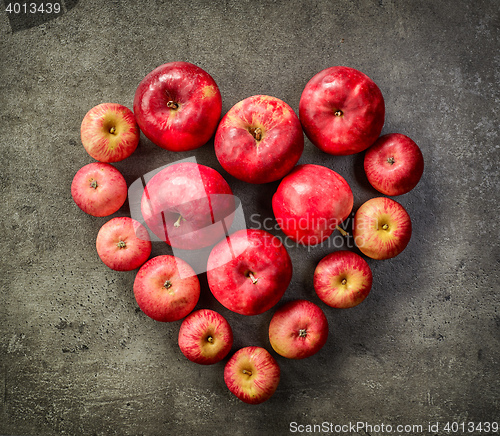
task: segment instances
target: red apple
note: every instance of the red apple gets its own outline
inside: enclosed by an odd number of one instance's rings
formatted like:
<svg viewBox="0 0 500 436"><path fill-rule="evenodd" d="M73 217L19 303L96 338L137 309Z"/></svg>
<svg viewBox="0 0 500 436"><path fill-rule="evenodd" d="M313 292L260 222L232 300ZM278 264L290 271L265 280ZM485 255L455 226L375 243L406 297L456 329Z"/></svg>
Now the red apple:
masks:
<svg viewBox="0 0 500 436"><path fill-rule="evenodd" d="M163 255L154 257L145 263L139 270L135 279L133 289L136 300L140 308L146 315L155 320L165 322L177 321L185 317L193 310L197 303L200 295L200 283L193 269L184 261L177 257L169 255Z"/></svg>
<svg viewBox="0 0 500 436"><path fill-rule="evenodd" d="M300 121L290 106L280 99L265 95L257 95L245 99L233 106L223 118L217 130L215 138L215 152L218 159L224 169L233 176L246 182L257 184L275 181L288 174L298 161L304 148L304 139Z"/></svg>
<svg viewBox="0 0 500 436"><path fill-rule="evenodd" d="M96 106L89 110L82 121L81 128L81 141L87 153L95 159L102 162L118 162L130 156L136 150L140 137L140 132L134 116L131 110L122 105L114 103L104 103Z"/></svg>
<svg viewBox="0 0 500 436"><path fill-rule="evenodd" d="M305 132L310 141L320 149L327 153L335 155L348 155L360 152L372 145L381 133L385 117L385 106L382 94L377 85L365 74L355 69L341 66L334 66L326 69L316 74L306 85L301 96L299 107L299 117Z"/></svg>
<svg viewBox="0 0 500 436"><path fill-rule="evenodd" d="M230 310L243 315L256 315L265 312L277 303L285 292L291 280L292 274L292 265L291 260L285 247L278 238L263 230L243 229L232 234L214 247L209 256L207 266L207 278L210 289L215 298L224 306Z"/></svg>
<svg viewBox="0 0 500 436"><path fill-rule="evenodd" d="M364 168L368 179L371 185L377 190L385 195L394 196L405 194L413 189L418 183L423 173L424 167L424 161L422 153L417 144L411 138L399 133L391 133L380 137L366 152L364 160Z"/></svg>
<svg viewBox="0 0 500 436"><path fill-rule="evenodd" d="M142 80L136 90L133 107L138 124L145 136L158 146L171 151L186 151L198 148L205 144L214 134L221 116L222 102L220 91L214 79L205 71L199 67L187 62L170 62L157 67Z"/></svg>
<svg viewBox="0 0 500 436"><path fill-rule="evenodd" d="M314 288L319 298L326 304L335 308L351 308L361 303L368 295L371 289L373 280L371 269L368 264L362 257L355 253L345 250L341 250L332 253L324 257L317 265L314 274Z"/></svg>
<svg viewBox="0 0 500 436"><path fill-rule="evenodd" d="M105 223L101 228L98 233L96 241L96 247L98 255L105 265L114 270L121 271L129 271L140 267L149 257L152 247L147 229L138 222L128 217L116 217Z"/></svg>
<svg viewBox="0 0 500 436"><path fill-rule="evenodd" d="M348 183L339 174L324 166L308 164L298 166L282 180L272 200L272 208L277 221L281 229L290 239L301 244L308 245L318 244L328 238L336 227L349 216L353 205L353 195Z"/></svg>
<svg viewBox="0 0 500 436"><path fill-rule="evenodd" d="M412 228L410 216L401 204L389 198L383 197L377 197L369 200L362 205L357 211L354 218L353 234L355 243L363 254L374 259L387 259L395 257L405 249L411 237Z"/></svg>
<svg viewBox="0 0 500 436"><path fill-rule="evenodd" d="M102 217L110 215L119 210L124 203L127 197L127 185L125 180L119 170L107 163L90 163L81 168L76 174L73 179L71 187L71 192L73 199L79 208L86 213L93 216Z"/></svg>
<svg viewBox="0 0 500 436"><path fill-rule="evenodd" d="M227 363L224 369L224 380L231 393L244 402L250 404L259 404L269 399L275 392L278 386L280 378L280 368L278 364L268 351L260 347L250 346L238 350L230 359Z"/></svg>
<svg viewBox="0 0 500 436"><path fill-rule="evenodd" d="M325 315L319 306L307 300L296 300L288 303L278 309L274 314L270 322L269 329L269 338L272 348L279 354L284 357L294 359L301 359L309 357L315 354L325 345L328 335L328 322Z"/></svg>
<svg viewBox="0 0 500 436"><path fill-rule="evenodd" d="M233 335L231 327L224 317L215 311L207 309L202 309L189 314L183 321L180 328L178 338L178 343L182 353L191 361L200 364L207 365L216 363L223 359L230 352L233 342Z"/></svg>
<svg viewBox="0 0 500 436"><path fill-rule="evenodd" d="M209 167L191 162L183 162L168 166L153 176L146 186L141 201L141 209L143 217L151 230L161 239L173 247L185 249L197 249L215 244L225 236L225 225L226 229L230 228L235 208L235 201L230 187L221 175L215 170ZM220 223L224 220L225 224Z"/></svg>

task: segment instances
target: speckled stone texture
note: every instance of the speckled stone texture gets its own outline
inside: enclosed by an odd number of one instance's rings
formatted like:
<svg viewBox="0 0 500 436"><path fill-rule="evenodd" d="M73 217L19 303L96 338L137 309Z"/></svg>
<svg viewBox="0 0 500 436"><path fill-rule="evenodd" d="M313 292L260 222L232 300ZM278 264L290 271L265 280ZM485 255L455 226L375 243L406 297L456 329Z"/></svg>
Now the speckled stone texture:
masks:
<svg viewBox="0 0 500 436"><path fill-rule="evenodd" d="M422 425L422 434L445 435L444 422L499 421L499 199L500 18L498 0L458 1L321 0L131 1L66 0L64 10L56 19L18 24L0 12L1 215L0 374L0 435L287 435L291 424L354 423L397 425ZM422 180L413 191L396 199L406 207L413 220L413 236L405 252L390 261L369 261L375 277L372 292L360 306L342 312L323 305L313 291L312 276L316 263L326 254L341 247L353 249L351 239L332 238L331 247L290 247L294 268L293 280L281 303L299 298L310 299L324 309L332 332L323 350L304 361L290 361L275 355L283 371L278 391L269 401L256 407L243 404L228 392L222 377L225 361L207 368L187 361L177 346L178 323L157 323L139 311L132 290L135 273L112 272L100 262L95 249L95 236L108 218L92 218L79 210L70 197L70 183L78 168L93 161L80 144L79 127L88 109L107 100L131 107L138 82L157 65L174 60L191 61L211 73L221 89L224 114L237 102L253 94L268 94L286 101L296 112L303 87L314 74L331 65L346 65L363 71L377 83L385 98L387 119L382 133L401 132L411 137L422 149L426 164ZM176 154L160 149L143 136L135 155L116 165L129 183L159 166L191 156L221 172L242 201L248 226L256 227L272 215L271 197L278 183L255 187L228 176L217 162L211 142L194 152ZM377 193L369 186L362 168L363 155L336 157L321 153L307 140L301 163L321 163L340 173L353 186L354 210ZM198 307L211 307L226 316L235 332L234 351L245 345L261 345L271 351L266 332L273 310L251 318L231 313L212 298L202 273L202 294ZM153 256L171 252L162 242L153 245ZM346 434L382 434L367 428ZM429 432L428 423L441 422L438 431ZM115 216L129 215L126 205ZM283 238L283 234L272 225L270 231Z"/></svg>

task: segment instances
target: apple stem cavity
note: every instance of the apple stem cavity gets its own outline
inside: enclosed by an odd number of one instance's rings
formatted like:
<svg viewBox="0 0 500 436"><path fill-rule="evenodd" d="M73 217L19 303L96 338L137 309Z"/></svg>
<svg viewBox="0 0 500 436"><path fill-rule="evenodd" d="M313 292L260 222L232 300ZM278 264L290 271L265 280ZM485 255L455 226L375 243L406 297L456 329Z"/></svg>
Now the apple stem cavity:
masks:
<svg viewBox="0 0 500 436"><path fill-rule="evenodd" d="M173 101L168 101L167 103L167 107L168 107L174 110L177 110L179 107L178 103L177 103Z"/></svg>
<svg viewBox="0 0 500 436"><path fill-rule="evenodd" d="M262 138L262 129L258 127L254 128L250 128L249 131L255 139L256 141L260 141Z"/></svg>
<svg viewBox="0 0 500 436"><path fill-rule="evenodd" d="M305 329L300 329L299 332L299 337L304 338L307 336L307 330Z"/></svg>
<svg viewBox="0 0 500 436"><path fill-rule="evenodd" d="M341 283L342 285L346 285L347 284L347 280L345 278L343 279L342 279Z"/></svg>
<svg viewBox="0 0 500 436"><path fill-rule="evenodd" d="M251 271L247 273L247 277L249 277L254 285L255 284L258 282L258 278L255 277L253 273L253 271L252 273Z"/></svg>
<svg viewBox="0 0 500 436"><path fill-rule="evenodd" d="M337 224L335 228L344 236L348 236L350 234L339 226Z"/></svg>
<svg viewBox="0 0 500 436"><path fill-rule="evenodd" d="M90 184L90 188L91 187L95 189L98 187L98 184L96 180L92 180Z"/></svg>
<svg viewBox="0 0 500 436"><path fill-rule="evenodd" d="M209 343L213 343L214 341L212 336L208 336L207 339L207 340Z"/></svg>
<svg viewBox="0 0 500 436"><path fill-rule="evenodd" d="M163 286L165 288L168 290L169 289L172 287L172 282L171 284L170 280L166 280Z"/></svg>
<svg viewBox="0 0 500 436"><path fill-rule="evenodd" d="M121 248L125 248L126 246L126 242L122 240L120 240L117 244L118 247Z"/></svg>
<svg viewBox="0 0 500 436"><path fill-rule="evenodd" d="M383 224L382 227L383 230L388 230L389 228L388 224Z"/></svg>
<svg viewBox="0 0 500 436"><path fill-rule="evenodd" d="M116 133L116 129L113 125L109 130L109 133L114 134Z"/></svg>
<svg viewBox="0 0 500 436"><path fill-rule="evenodd" d="M334 113L334 114L336 117L340 117L343 116L343 111L339 109L337 109Z"/></svg>
<svg viewBox="0 0 500 436"><path fill-rule="evenodd" d="M391 165L392 165L396 162L395 161L394 157L389 157L387 160L387 162Z"/></svg>
<svg viewBox="0 0 500 436"><path fill-rule="evenodd" d="M180 227L182 219L183 220L184 220L182 216L183 215L179 215L179 216L176 222L174 223L174 227L178 228L179 227Z"/></svg>

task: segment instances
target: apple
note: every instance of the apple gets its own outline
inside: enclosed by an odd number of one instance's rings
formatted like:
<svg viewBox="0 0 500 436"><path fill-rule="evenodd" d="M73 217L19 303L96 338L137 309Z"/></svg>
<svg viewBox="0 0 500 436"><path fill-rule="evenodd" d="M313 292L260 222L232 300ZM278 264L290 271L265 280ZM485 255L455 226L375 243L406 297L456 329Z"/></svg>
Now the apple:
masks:
<svg viewBox="0 0 500 436"><path fill-rule="evenodd" d="M272 199L272 208L278 224L284 233L295 242L305 245L316 245L327 239L340 223L348 217L352 209L353 203L353 195L348 183L339 174L324 166L309 164L296 166L280 183Z"/></svg>
<svg viewBox="0 0 500 436"><path fill-rule="evenodd" d="M371 269L368 264L362 257L357 254L347 250L341 250L329 254L322 259L318 264L314 272L314 288L319 298L326 304L331 307L338 308L350 308L358 305L367 297L372 287L373 278Z"/></svg>
<svg viewBox="0 0 500 436"><path fill-rule="evenodd" d="M410 216L401 204L389 198L383 197L379 197L371 199L364 203L357 211L354 218L353 233L355 243L361 252L367 256L374 259L387 259L395 257L405 249L411 238L412 226Z"/></svg>
<svg viewBox="0 0 500 436"><path fill-rule="evenodd" d="M270 343L275 352L286 358L295 359L301 359L309 357L318 352L326 343L329 331L327 318L319 306L307 300L294 300L279 308L274 314L269 325L269 337Z"/></svg>
<svg viewBox="0 0 500 436"><path fill-rule="evenodd" d="M128 217L116 217L105 223L99 230L96 241L96 247L98 255L105 265L114 270L119 271L129 271L140 267L150 256L152 245L146 228L137 221Z"/></svg>
<svg viewBox="0 0 500 436"><path fill-rule="evenodd" d="M395 196L407 193L413 189L418 183L423 173L424 167L424 161L422 153L417 144L411 139L405 135L398 133L390 133L382 136L366 151L364 161L364 168L369 182L375 189L384 194L390 196Z"/></svg>
<svg viewBox="0 0 500 436"><path fill-rule="evenodd" d="M200 309L188 315L183 321L180 328L178 338L178 342L181 352L191 361L199 364L208 365L216 363L225 358L230 351L233 343L233 334L230 325L222 315L212 310L206 309Z"/></svg>
<svg viewBox="0 0 500 436"><path fill-rule="evenodd" d="M250 346L239 349L229 360L225 366L224 371L224 381L231 393L244 402L250 404L260 404L269 399L275 392L278 386L280 378L280 367L276 361L267 350L261 347Z"/></svg>
<svg viewBox="0 0 500 436"><path fill-rule="evenodd" d="M324 152L335 155L348 155L360 152L372 145L379 136L383 128L385 116L385 106L382 94L377 85L365 74L355 69L342 66L335 66L323 70L315 75L306 85L302 93L299 104L299 115L304 131L312 143Z"/></svg>
<svg viewBox="0 0 500 436"><path fill-rule="evenodd" d="M156 173L146 185L141 202L141 211L146 223L155 235L173 247L184 249L198 249L213 245L223 238L231 225L235 209L235 200L230 187L223 177L215 170L209 167L191 162L181 162L167 167Z"/></svg>
<svg viewBox="0 0 500 436"><path fill-rule="evenodd" d="M89 110L83 119L81 126L81 140L84 147L88 154L95 159L101 162L118 162L128 157L136 150L140 137L140 132L134 116L131 110L122 105L114 103L102 103Z"/></svg>
<svg viewBox="0 0 500 436"><path fill-rule="evenodd" d="M253 229L244 229L235 232L217 244L210 253L207 264L207 276L209 288L214 296L223 306L232 311L244 315L256 315L265 312L277 303L285 292L292 278L292 265L290 257L285 247L278 238L263 230Z"/></svg>
<svg viewBox="0 0 500 436"><path fill-rule="evenodd" d="M198 302L200 294L200 284L197 276L191 266L181 259L171 255L160 255L148 260L139 270L136 276L133 287L135 298L141 310L152 319L163 322L170 322L182 319L192 311Z"/></svg>
<svg viewBox="0 0 500 436"><path fill-rule="evenodd" d="M86 213L93 216L100 217L108 216L114 213L120 209L124 203L127 197L127 185L125 180L121 173L113 166L107 163L99 163L95 162L86 165L79 170L75 175L72 182L71 189L72 198L79 208Z"/></svg>
<svg viewBox="0 0 500 436"><path fill-rule="evenodd" d="M207 72L192 63L184 62L170 62L157 67L146 76L139 84L135 94L133 108L139 127L148 139L158 146L171 151L186 151L198 148L205 144L214 134L221 116L222 102L220 91L215 81Z"/></svg>
<svg viewBox="0 0 500 436"><path fill-rule="evenodd" d="M278 180L290 172L300 158L304 147L304 138L300 121L290 106L280 99L265 95L255 95L239 102L231 108L223 118L217 129L215 137L215 153L222 167L230 174L240 180L256 184L266 183Z"/></svg>

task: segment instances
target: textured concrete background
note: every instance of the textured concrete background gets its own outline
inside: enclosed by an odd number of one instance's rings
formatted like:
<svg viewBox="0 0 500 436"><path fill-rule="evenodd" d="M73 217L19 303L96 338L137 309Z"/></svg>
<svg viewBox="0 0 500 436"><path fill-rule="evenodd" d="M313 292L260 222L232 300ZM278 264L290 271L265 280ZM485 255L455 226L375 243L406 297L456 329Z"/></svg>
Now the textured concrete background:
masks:
<svg viewBox="0 0 500 436"><path fill-rule="evenodd" d="M130 1L66 0L64 11L54 20L24 21L0 12L1 54L1 249L0 435L186 435L211 434L252 435L289 434L290 421L305 424L364 422L371 424L421 424L425 434L445 435L444 422L499 421L499 239L498 206L500 39L499 1L391 1L387 0L321 1ZM368 261L374 272L374 286L367 301L345 312L328 308L317 299L311 283L315 264L335 247L289 249L295 268L292 282L282 301L305 297L321 305L328 317L331 333L323 351L305 361L290 361L275 355L283 371L280 386L272 399L259 406L248 406L231 395L222 381L224 362L204 368L186 360L175 342L180 322L165 324L149 320L138 308L131 291L135 273L112 272L99 261L94 244L99 227L109 219L86 216L71 200L70 185L75 172L91 160L79 141L80 120L91 107L108 100L132 107L134 92L141 79L156 66L174 60L192 61L210 73L221 88L224 114L237 101L254 94L270 94L288 102L296 111L303 87L314 74L331 65L347 65L367 73L380 87L386 100L386 122L383 133L400 132L412 137L423 150L427 169L413 192L397 198L413 217L414 234L405 252L391 261ZM193 153L170 154L143 138L134 156L116 165L129 182L161 165L190 156L221 171L243 202L247 218L257 212L263 219L272 215L271 198L277 182L256 189L227 175L216 161L212 142ZM212 298L202 274L202 296L198 306L214 308L228 318L235 332L234 351L249 344L269 347L266 327L274 311L250 318L230 313ZM321 163L341 173L353 187L356 208L377 193L368 185L362 169L362 155L335 158L316 150L308 140L300 163ZM153 255L170 252L163 243L154 244ZM428 432L428 423L441 422L439 432ZM115 215L129 215L128 205ZM371 430L348 434L380 434Z"/></svg>

